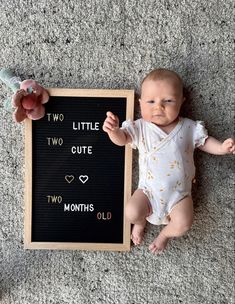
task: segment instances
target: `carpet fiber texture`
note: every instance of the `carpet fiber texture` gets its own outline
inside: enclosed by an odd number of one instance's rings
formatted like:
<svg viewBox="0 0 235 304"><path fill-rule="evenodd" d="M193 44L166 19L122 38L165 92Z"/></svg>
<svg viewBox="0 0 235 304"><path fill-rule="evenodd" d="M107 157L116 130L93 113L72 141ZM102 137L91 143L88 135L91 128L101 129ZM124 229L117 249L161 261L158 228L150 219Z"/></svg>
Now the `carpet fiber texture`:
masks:
<svg viewBox="0 0 235 304"><path fill-rule="evenodd" d="M24 79L33 78L46 87L135 89L137 93L141 79L153 68L162 67L173 69L183 78L188 97L184 110L184 116L205 122L210 134L221 141L234 135L234 32L232 28L234 16L234 4L232 0L186 0L182 1L164 0L88 0L84 1L56 0L0 0L0 67L8 67ZM195 211L195 219L193 227L185 236L171 241L167 251L159 256L151 254L147 247L162 227L148 225L143 245L132 248L131 252L43 251L23 250L24 190L24 124L14 123L10 114L3 109L3 101L12 94L1 82L0 90L0 299L2 304L102 304L154 304L158 303L213 304L234 304L234 228L233 224L234 206L234 156L216 156L197 151L194 156L197 169L197 183L194 187L193 196ZM137 184L138 165L134 155L133 190ZM138 104L134 116L139 117Z"/></svg>

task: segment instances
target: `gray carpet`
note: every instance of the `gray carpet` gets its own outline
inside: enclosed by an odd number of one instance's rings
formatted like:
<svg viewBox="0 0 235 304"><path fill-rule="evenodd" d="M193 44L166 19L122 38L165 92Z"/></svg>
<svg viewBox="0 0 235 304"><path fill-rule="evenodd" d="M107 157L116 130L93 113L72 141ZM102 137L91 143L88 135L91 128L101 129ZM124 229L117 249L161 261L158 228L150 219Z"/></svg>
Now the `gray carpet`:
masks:
<svg viewBox="0 0 235 304"><path fill-rule="evenodd" d="M211 135L221 140L234 135L234 33L232 29L234 14L234 5L232 0L215 1L211 0L180 1L162 0L126 0L46 1L0 0L0 66L10 68L23 78L34 78L47 87L92 88L115 88L138 89L140 81L147 72L156 67L172 68L182 76L188 93L188 100L184 112L189 118L204 120ZM0 302L4 304L79 303L135 304L176 303L194 304L205 303L234 304L233 274L234 270L234 227L232 221L234 210L234 169L233 156L214 156L198 151L195 156L197 169L197 184L193 192L195 207L195 222L190 232L183 237L172 241L167 252L160 256L153 256L148 249L148 245L161 228L148 225L144 244L125 253L111 252L59 251L27 251L23 249L24 189L24 124L14 124L10 114L3 110L3 102L11 93L5 86L0 83L0 238L1 242L0 251ZM137 162L135 156L133 188L137 182Z"/></svg>

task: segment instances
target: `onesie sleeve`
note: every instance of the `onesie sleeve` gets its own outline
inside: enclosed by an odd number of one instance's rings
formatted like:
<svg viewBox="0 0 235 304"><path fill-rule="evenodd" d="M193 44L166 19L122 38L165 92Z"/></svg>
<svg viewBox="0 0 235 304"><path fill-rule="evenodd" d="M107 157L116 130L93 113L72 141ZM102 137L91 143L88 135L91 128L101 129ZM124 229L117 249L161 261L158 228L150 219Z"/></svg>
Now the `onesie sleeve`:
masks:
<svg viewBox="0 0 235 304"><path fill-rule="evenodd" d="M205 144L205 142L208 137L208 133L207 129L206 129L203 121L195 121L195 126L194 130L193 139L194 147L196 148L200 146Z"/></svg>
<svg viewBox="0 0 235 304"><path fill-rule="evenodd" d="M130 144L133 149L136 149L138 146L138 141L139 143L138 137L139 137L138 135L139 131L138 133L137 121L133 121L129 119L123 122L121 128L123 130L130 135L131 139L132 140Z"/></svg>

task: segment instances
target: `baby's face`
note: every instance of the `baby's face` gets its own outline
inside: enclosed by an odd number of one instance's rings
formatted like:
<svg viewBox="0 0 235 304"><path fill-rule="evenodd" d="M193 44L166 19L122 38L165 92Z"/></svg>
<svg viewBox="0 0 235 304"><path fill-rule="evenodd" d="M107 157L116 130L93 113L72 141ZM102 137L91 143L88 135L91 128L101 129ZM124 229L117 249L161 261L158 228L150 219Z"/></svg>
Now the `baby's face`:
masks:
<svg viewBox="0 0 235 304"><path fill-rule="evenodd" d="M176 120L179 114L181 106L184 100L182 90L177 86L175 81L170 79L165 80L145 80L142 85L142 89L140 103L141 113L144 120L148 121L160 126L166 126L170 124Z"/></svg>

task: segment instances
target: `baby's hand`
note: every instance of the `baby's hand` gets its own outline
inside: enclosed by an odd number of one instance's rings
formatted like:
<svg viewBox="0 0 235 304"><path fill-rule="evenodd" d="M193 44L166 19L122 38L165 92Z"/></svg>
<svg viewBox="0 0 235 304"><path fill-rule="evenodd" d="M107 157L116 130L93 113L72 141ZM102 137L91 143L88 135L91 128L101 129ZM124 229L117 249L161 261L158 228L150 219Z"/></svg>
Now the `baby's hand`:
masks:
<svg viewBox="0 0 235 304"><path fill-rule="evenodd" d="M224 154L235 154L235 142L232 138L228 138L230 139L227 139L222 143L221 148L222 152L224 152Z"/></svg>
<svg viewBox="0 0 235 304"><path fill-rule="evenodd" d="M111 112L110 111L106 113L107 117L104 122L103 126L103 130L108 133L109 133L118 129L119 129L119 118Z"/></svg>

